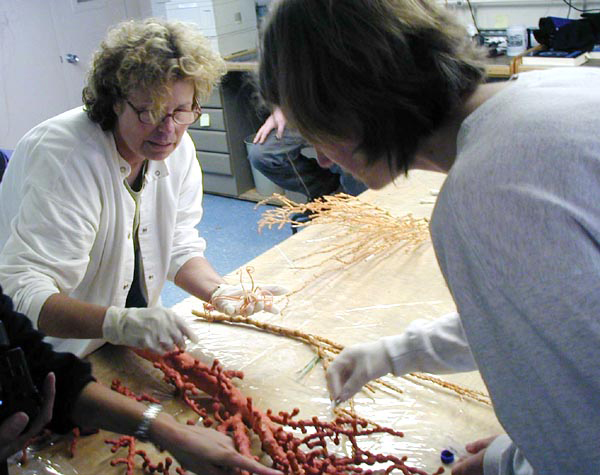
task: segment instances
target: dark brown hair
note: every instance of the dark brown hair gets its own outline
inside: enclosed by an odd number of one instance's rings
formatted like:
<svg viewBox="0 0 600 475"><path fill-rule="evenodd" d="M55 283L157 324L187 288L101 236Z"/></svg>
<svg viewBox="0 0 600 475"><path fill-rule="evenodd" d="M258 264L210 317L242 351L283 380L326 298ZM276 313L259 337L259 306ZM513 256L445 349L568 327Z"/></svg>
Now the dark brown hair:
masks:
<svg viewBox="0 0 600 475"><path fill-rule="evenodd" d="M481 54L470 41L465 31L446 10L426 0L280 0L274 7L263 31L258 79L259 91L268 105L281 107L288 120L308 140L316 144L345 139L360 140L359 149L366 154L370 162L386 159L392 170L407 171L420 140L431 133L485 78Z"/></svg>

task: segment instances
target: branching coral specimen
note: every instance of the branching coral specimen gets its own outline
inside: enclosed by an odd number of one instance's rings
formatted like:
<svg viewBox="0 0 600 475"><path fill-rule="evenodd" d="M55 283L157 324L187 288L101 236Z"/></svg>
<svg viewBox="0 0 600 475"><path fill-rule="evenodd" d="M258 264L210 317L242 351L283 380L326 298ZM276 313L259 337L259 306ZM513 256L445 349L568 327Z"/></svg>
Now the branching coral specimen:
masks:
<svg viewBox="0 0 600 475"><path fill-rule="evenodd" d="M313 276L313 280L330 271L325 265L329 260L342 264L332 270L337 270L375 256L385 250L389 251L393 246L403 245L407 253L429 238L428 219L417 219L409 214L403 217L397 217L382 209L350 195L341 193L333 196L325 196L305 204L299 204L280 194L274 194L270 199L274 198L283 203L281 207L266 211L259 222L259 232L265 227L271 228L276 225L281 228L288 223L300 227L316 224L333 224L337 225L330 237L334 244L326 245L319 251L302 257L301 259L316 255L323 255L324 259L311 267L318 266L324 268L323 273ZM482 392L462 387L432 376L419 373L412 373L404 377L428 381L480 402L490 405L489 396ZM328 344L324 345L315 335L305 335L301 340L311 345L322 360L325 370L332 356L339 353L343 347ZM263 323L246 319L246 322L236 318L230 319L230 323L246 323L267 331L297 339L299 332L281 328L271 331ZM395 391L402 392L383 380L376 380L365 387L371 391L374 385L381 385ZM225 321L229 319L210 315L206 312L193 314L210 321ZM295 222L292 217L299 213L310 213L312 219L307 222ZM305 282L301 287L288 294L288 297L305 288L309 282ZM265 199L257 204L266 204Z"/></svg>
<svg viewBox="0 0 600 475"><path fill-rule="evenodd" d="M394 216L386 210L365 202L354 196L342 193L331 196L325 196L304 204L299 204L277 193L272 196L282 202L282 206L265 211L259 222L259 233L264 227L271 228L276 225L280 230L287 222L299 227L317 224L335 224L342 228L334 230L334 234L329 236L331 244L324 245L322 249L309 255L322 255L327 260L332 259L346 266L371 257L401 244L409 251L429 239L428 220L424 218L418 219L409 214L402 217ZM299 213L309 213L312 219L307 222L298 222L293 220L293 216ZM262 200L257 206L266 203Z"/></svg>
<svg viewBox="0 0 600 475"><path fill-rule="evenodd" d="M173 464L173 459L170 457L166 457L164 462L160 462L157 464L153 464L145 451L136 449L136 439L131 436L123 436L115 440L106 440L105 442L112 445L111 451L115 453L121 448L126 447L128 452L127 456L114 459L110 462L112 466L123 464L126 466L126 475L134 475L136 466L135 456L138 456L143 460L142 465L143 472L149 474L160 473L167 475L170 473L170 468ZM179 475L184 475L186 471L177 466L176 471Z"/></svg>
<svg viewBox="0 0 600 475"><path fill-rule="evenodd" d="M347 194L342 193L332 196L325 196L304 204L297 204L283 195L275 194L271 197L279 200L283 206L264 211L258 225L259 233L264 227L271 228L275 226L282 228L287 222L297 227L322 224L334 224L327 229L327 233L320 238L320 250L307 253L295 259L294 269L307 269L318 268L319 272L304 281L302 285L287 294L288 298L310 286L317 279L334 272L346 269L351 266L381 256L385 250L388 255L398 249L409 252L429 239L428 220L424 218L417 219L410 214L400 217L395 216L383 209ZM293 216L299 213L309 213L312 219L307 222L298 222L293 220ZM309 258L318 259L316 263L297 265L301 261L306 262ZM262 200L257 206L266 203ZM282 312L288 307L286 303Z"/></svg>
<svg viewBox="0 0 600 475"><path fill-rule="evenodd" d="M269 411L265 413L256 408L251 399L246 397L232 382L233 377L243 378L242 372L225 371L216 360L210 368L183 351L170 352L161 356L148 352L136 351L141 356L154 362L154 366L163 371L165 380L174 385L178 393L196 395L201 391L210 395L213 399L212 407L217 430L231 434L237 449L246 456L252 456L250 448L250 434L254 433L260 439L263 451L271 457L273 467L282 471L287 475L310 475L325 474L336 475L360 473L367 475L373 474L374 470L362 468L379 464L387 464L384 474L397 470L406 475L414 474L427 475L423 470L406 465L406 457L373 453L360 447L358 438L377 433L386 433L399 437L404 436L401 432L377 425L371 426L368 421L354 416L340 416L330 422L322 421L315 417L305 420L297 420L298 408L289 413L283 411L276 415ZM332 452L332 445L339 445L345 437L352 447L352 455L339 456ZM300 431L301 437L289 431L285 427ZM435 474L442 474L444 469L440 467Z"/></svg>
<svg viewBox="0 0 600 475"><path fill-rule="evenodd" d="M152 396L151 396L146 393L143 393L139 396L135 394L121 383L120 379L114 379L111 385L111 389L133 399L137 400L138 402L145 401L153 403L157 403L160 401Z"/></svg>
<svg viewBox="0 0 600 475"><path fill-rule="evenodd" d="M218 300L227 300L236 302L240 304L239 310L240 314L246 314L249 308L254 309L256 304L261 304L266 308L270 308L273 302L273 294L268 290L262 288L256 284L253 277L254 269L251 265L237 271L240 277L240 283L241 291L239 295L221 295L211 298L210 304L205 304L212 309L218 305ZM243 281L246 274L250 281L249 285Z"/></svg>

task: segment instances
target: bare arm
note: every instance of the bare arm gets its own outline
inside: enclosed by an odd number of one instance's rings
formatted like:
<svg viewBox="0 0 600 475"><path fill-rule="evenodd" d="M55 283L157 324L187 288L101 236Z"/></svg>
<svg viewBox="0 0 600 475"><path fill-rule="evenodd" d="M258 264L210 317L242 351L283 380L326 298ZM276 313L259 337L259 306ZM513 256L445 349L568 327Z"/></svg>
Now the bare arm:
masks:
<svg viewBox="0 0 600 475"><path fill-rule="evenodd" d="M83 427L97 428L129 435L133 434L141 421L145 406L133 399L124 396L99 383L90 382L82 391L76 402L71 416L74 423Z"/></svg>
<svg viewBox="0 0 600 475"><path fill-rule="evenodd" d="M44 305L40 314L39 323L40 330L49 336L65 338L103 338L102 327L107 307L88 303L57 293L48 298ZM209 301L212 294L217 287L225 281L204 257L195 257L190 259L179 269L174 280L176 285L191 294L205 301Z"/></svg>
<svg viewBox="0 0 600 475"><path fill-rule="evenodd" d="M204 257L194 257L189 260L180 268L175 277L174 281L176 285L191 294L203 300L208 302L215 289L221 284L225 282L223 278L219 275L209 262Z"/></svg>
<svg viewBox="0 0 600 475"><path fill-rule="evenodd" d="M266 467L251 459L244 457L236 451L231 438L212 429L182 424L178 423L171 415L163 412L151 423L149 433L150 441L156 445L169 451L183 467L196 473L202 473L210 475L223 475L229 472L221 467L236 467L262 475L282 475L277 471ZM75 405L72 416L75 423L88 427L93 427L129 435L133 434L140 423L146 406L134 400L117 393L98 383L90 383L83 390Z"/></svg>
<svg viewBox="0 0 600 475"><path fill-rule="evenodd" d="M64 338L102 338L102 326L107 307L89 303L58 293L49 297L44 304L41 311L38 324L41 331L49 336Z"/></svg>
<svg viewBox="0 0 600 475"><path fill-rule="evenodd" d="M46 335L63 338L80 339L103 339L113 344L131 346L137 348L146 348L158 352L163 352L176 346L185 348L185 337L189 338L193 343L197 341L195 334L187 325L184 318L169 309L157 306L146 308L136 308L106 307L88 303L59 294L53 294L45 303L40 314L39 327Z"/></svg>

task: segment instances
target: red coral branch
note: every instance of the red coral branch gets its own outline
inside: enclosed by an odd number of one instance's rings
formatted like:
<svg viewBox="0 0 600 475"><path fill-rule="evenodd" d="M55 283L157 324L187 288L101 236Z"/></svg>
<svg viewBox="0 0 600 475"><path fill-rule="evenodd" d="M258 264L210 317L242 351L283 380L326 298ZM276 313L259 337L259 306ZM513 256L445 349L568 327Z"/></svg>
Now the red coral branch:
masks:
<svg viewBox="0 0 600 475"><path fill-rule="evenodd" d="M123 385L119 379L114 379L111 385L111 389L124 395L131 398L135 399L140 402L142 401L146 401L154 403L159 403L160 401L152 396L148 395L147 393L143 393L139 396L129 389Z"/></svg>
<svg viewBox="0 0 600 475"><path fill-rule="evenodd" d="M262 448L272 459L273 467L291 475L310 475L325 474L336 475L358 473L365 475L374 474L373 470L362 467L378 464L389 464L385 469L386 474L396 469L406 475L414 474L427 475L426 471L406 465L406 457L397 457L393 455L375 454L360 448L357 438L377 433L386 433L399 437L403 436L402 432L377 425L370 425L366 420L356 417L339 417L331 422L322 421L315 417L308 420L295 420L300 410L294 409L291 414L284 412L274 415L271 411L263 412L254 407L251 398L246 397L232 382L232 377L243 378L243 373L235 371L225 371L216 359L211 368L181 350L159 356L149 352L137 351L139 355L150 361L163 372L165 380L172 384L194 411L206 418L205 412L201 413L192 397L202 391L213 398L212 407L218 430L232 434L237 448L244 455L252 457L250 449L250 432L256 433L262 444ZM347 437L353 449L353 456L338 456L330 452L330 444L339 445L341 436ZM295 429L306 435L300 439L283 427ZM435 474L443 473L444 469L440 467Z"/></svg>
<svg viewBox="0 0 600 475"><path fill-rule="evenodd" d="M111 451L114 453L123 447L127 447L128 451L127 456L114 459L110 462L112 467L123 463L127 468L126 475L134 475L134 471L136 466L135 457L138 456L142 458L142 468L145 474L153 474L156 472L168 475L173 462L172 457L166 457L164 461L153 465L145 450L137 450L135 444L136 439L131 436L123 436L115 440L106 439L105 442L112 445ZM185 470L177 468L176 472L181 475L185 474Z"/></svg>

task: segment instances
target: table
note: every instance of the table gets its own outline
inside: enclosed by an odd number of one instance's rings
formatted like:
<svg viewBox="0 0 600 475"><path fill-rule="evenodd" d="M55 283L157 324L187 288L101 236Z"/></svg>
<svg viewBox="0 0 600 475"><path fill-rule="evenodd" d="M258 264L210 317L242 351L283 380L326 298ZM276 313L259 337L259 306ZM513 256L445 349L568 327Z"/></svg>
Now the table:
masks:
<svg viewBox="0 0 600 475"><path fill-rule="evenodd" d="M513 73L525 72L537 70L540 70L564 67L570 67L572 66L534 65L524 65L522 61L523 56L530 52L536 50L538 50L543 47L539 45L535 47L527 50L520 55L515 57L512 65L513 69ZM600 59L588 59L586 62L576 67L600 67Z"/></svg>
<svg viewBox="0 0 600 475"><path fill-rule="evenodd" d="M514 73L513 69L513 62L514 58L504 55L494 57L489 57L485 59L486 74L491 78L508 78ZM255 72L258 67L258 63L255 52L249 51L237 57L230 58L226 60L227 72L241 71L246 72Z"/></svg>
<svg viewBox="0 0 600 475"><path fill-rule="evenodd" d="M494 57L490 57L486 58L485 62L486 72L488 78L495 79L508 79L514 72L514 58L504 55Z"/></svg>
<svg viewBox="0 0 600 475"><path fill-rule="evenodd" d="M332 238L339 225L310 225L250 262L257 282L276 282L293 290L303 286L305 290L290 297L283 315L257 314L257 319L323 336L345 345L401 332L414 318L433 319L454 309L454 305L437 265L431 242L427 241L411 252L395 249L342 270L330 270L330 262L318 268L309 267L322 258L313 254ZM406 378L388 378L405 391L399 395L383 392L372 395L361 393L355 398L357 414L372 421L404 431L405 437L400 440L379 435L365 441L373 450L409 456L410 464L432 473L440 466L440 451L450 445L458 445L503 431L490 407L428 383ZM217 357L226 368L243 370L246 376L239 386L259 409L288 410L299 406L301 419L316 416L327 418L331 415L323 372L319 366L301 380L297 373L315 356L311 349L300 342L250 329L199 321L193 321L201 343L189 351L205 362ZM157 370L125 349L106 346L90 356L99 380L107 384L116 376L134 391L144 390L167 402L165 408L183 421L191 414L177 401L173 401ZM445 175L429 172L411 171L409 178L398 178L397 183L378 191L369 190L359 197L400 217L410 212L416 217L429 217L436 196L430 191L439 189ZM111 468L107 462L114 457L102 440L110 435L103 433L81 439L75 459L64 458L61 444L37 453L45 461L49 456L61 474L87 473L123 474L124 467ZM484 389L478 372L443 377L448 381L475 389ZM202 302L189 297L173 308L188 316L193 309L202 310ZM226 277L232 282L240 277L235 272Z"/></svg>

